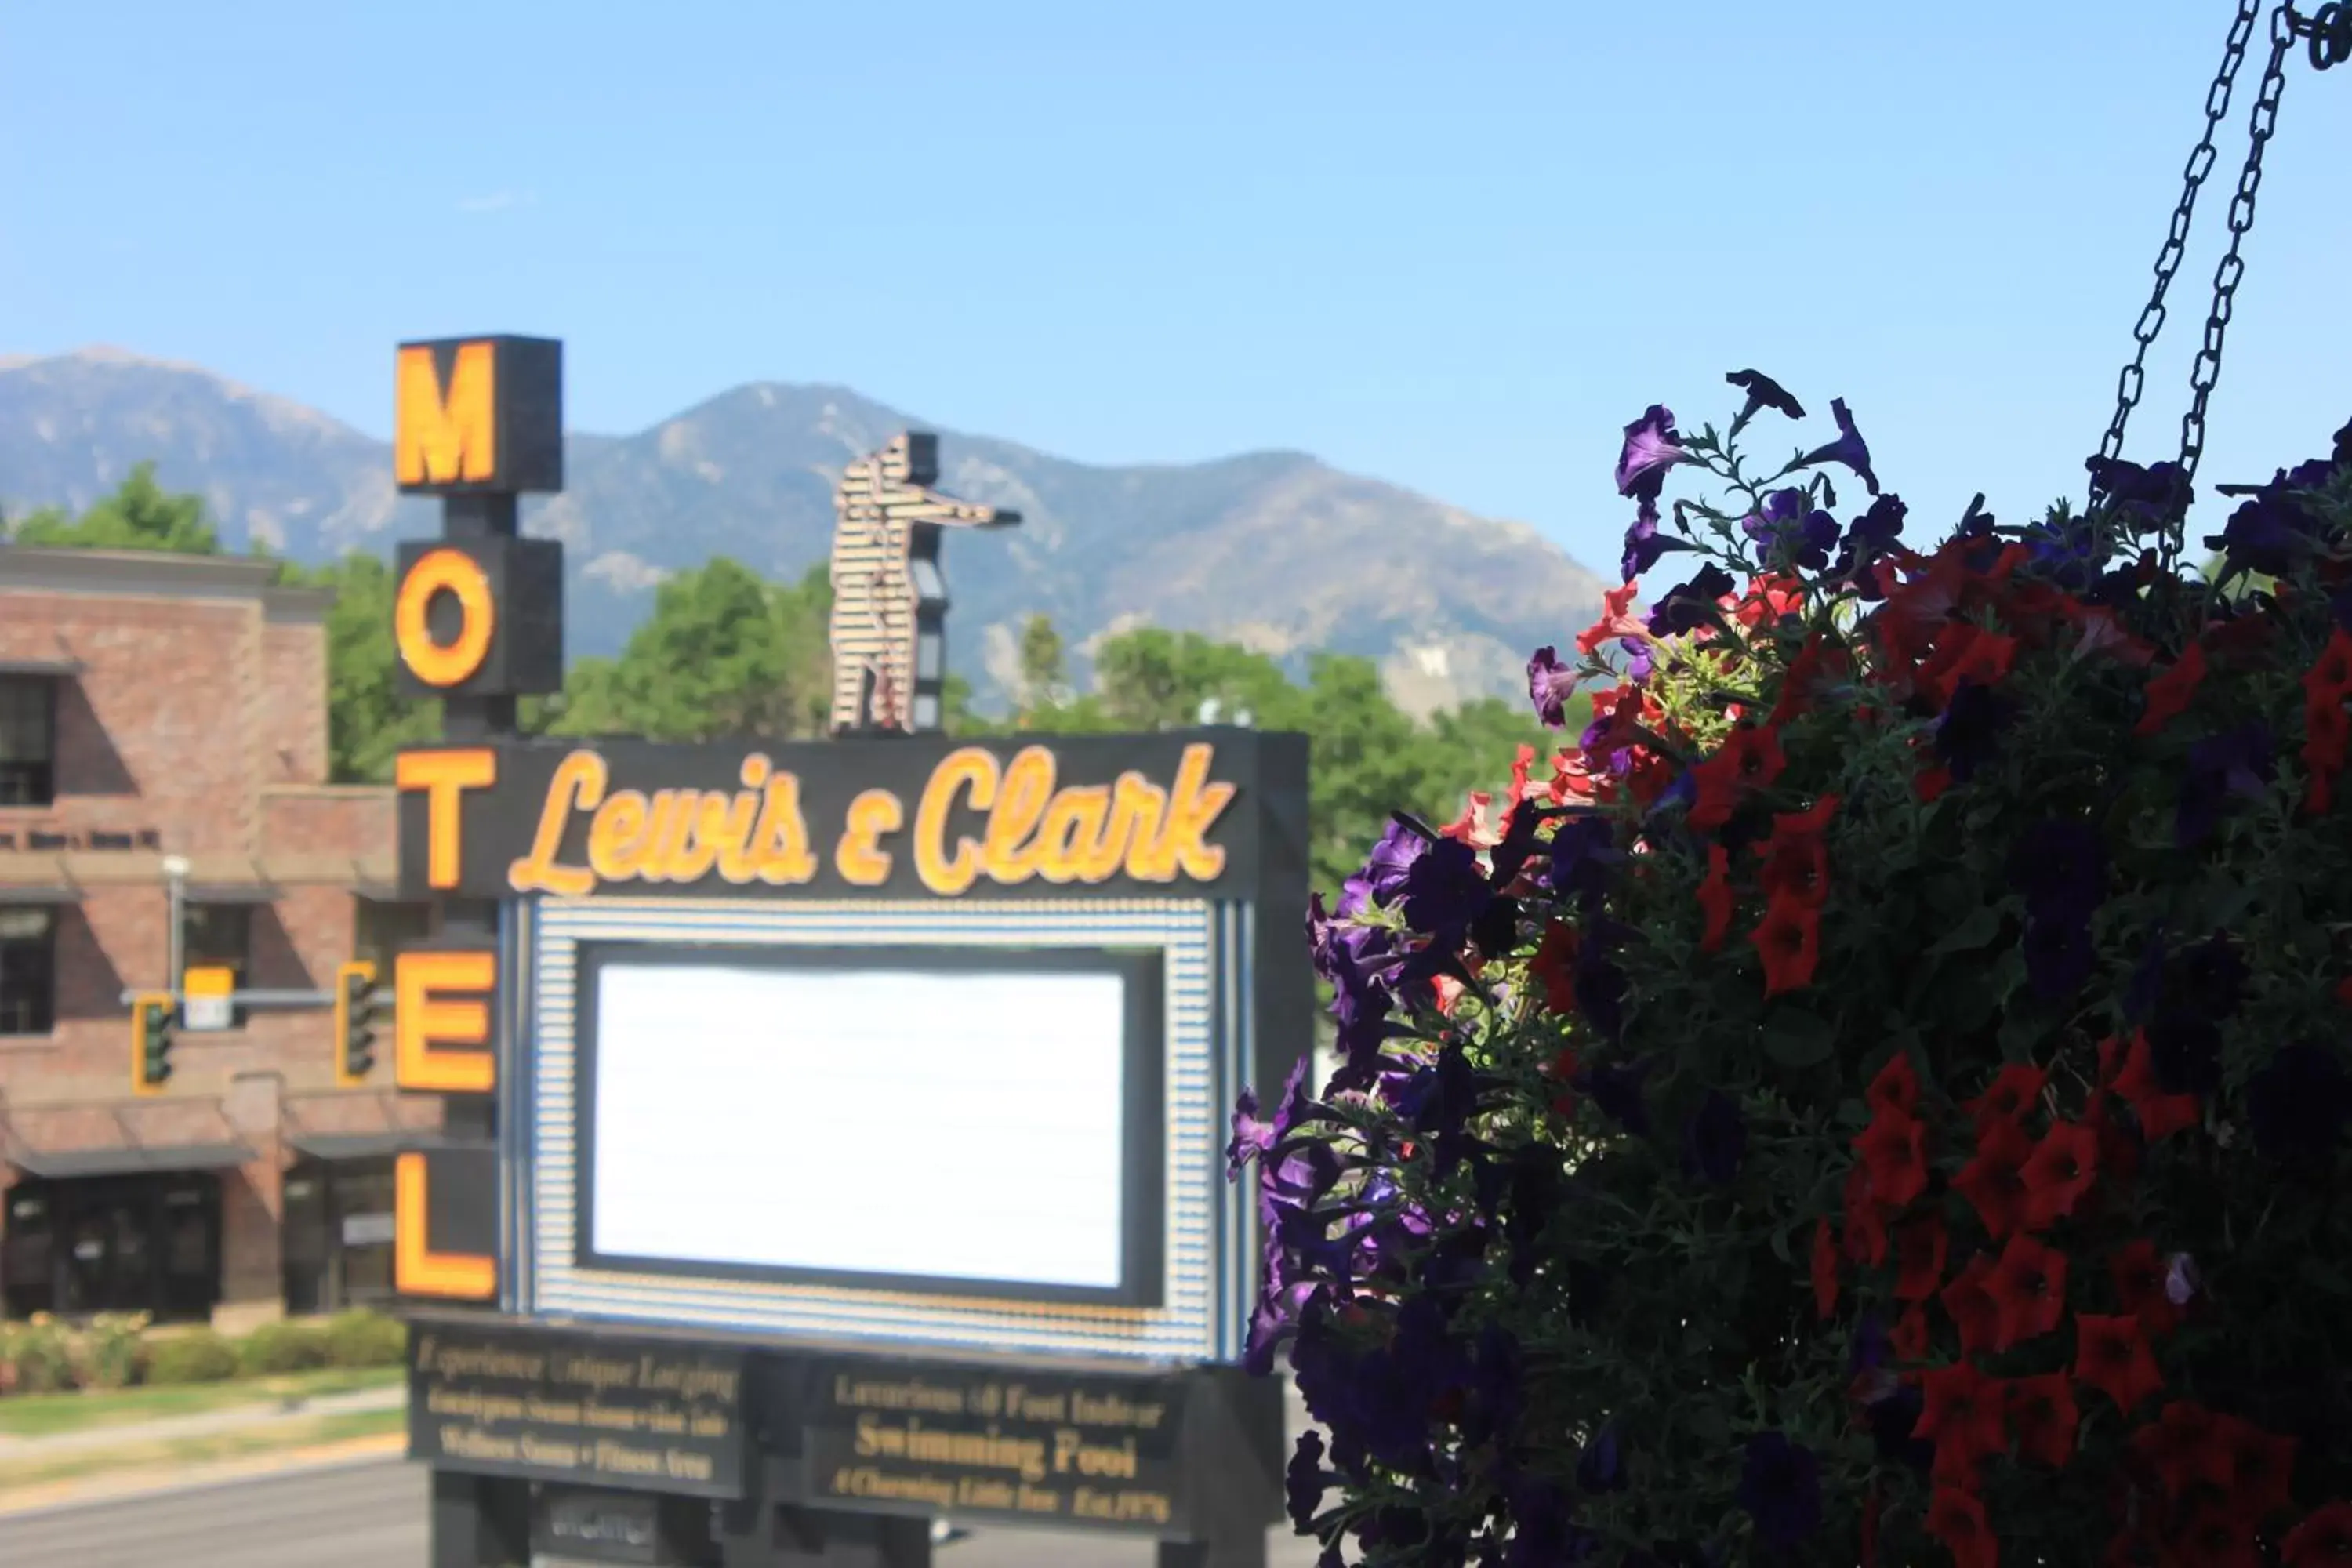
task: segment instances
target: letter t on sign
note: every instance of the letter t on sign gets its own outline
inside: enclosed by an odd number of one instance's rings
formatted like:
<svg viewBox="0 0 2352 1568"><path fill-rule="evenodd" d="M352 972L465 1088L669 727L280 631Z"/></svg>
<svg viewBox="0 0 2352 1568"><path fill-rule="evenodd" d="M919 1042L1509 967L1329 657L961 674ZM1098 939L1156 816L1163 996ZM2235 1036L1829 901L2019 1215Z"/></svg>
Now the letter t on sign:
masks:
<svg viewBox="0 0 2352 1568"><path fill-rule="evenodd" d="M461 886L464 870L461 807L465 792L490 788L498 779L498 755L484 746L402 752L395 760L395 788L404 795L422 793L425 802L423 889L409 888L413 877L406 848L418 836L402 831L404 891L427 890L443 895Z"/></svg>

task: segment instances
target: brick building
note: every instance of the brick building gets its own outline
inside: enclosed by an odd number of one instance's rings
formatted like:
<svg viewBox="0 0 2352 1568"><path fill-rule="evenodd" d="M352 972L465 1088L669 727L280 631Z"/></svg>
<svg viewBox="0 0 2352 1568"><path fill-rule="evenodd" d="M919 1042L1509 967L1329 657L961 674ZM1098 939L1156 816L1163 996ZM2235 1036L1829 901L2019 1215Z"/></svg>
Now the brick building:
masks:
<svg viewBox="0 0 2352 1568"><path fill-rule="evenodd" d="M425 1130L436 1110L392 1092L387 1040L368 1087L338 1089L330 994L338 963L424 932L426 911L393 902L394 819L390 790L329 784L325 592L274 586L269 566L247 560L0 546L0 1304L8 1315L147 1310L161 1319L249 1321L364 1301L390 1293L391 1154ZM173 989L175 946L182 969L227 966L257 998L214 1030L179 1029L164 1092L134 1095L130 993Z"/></svg>

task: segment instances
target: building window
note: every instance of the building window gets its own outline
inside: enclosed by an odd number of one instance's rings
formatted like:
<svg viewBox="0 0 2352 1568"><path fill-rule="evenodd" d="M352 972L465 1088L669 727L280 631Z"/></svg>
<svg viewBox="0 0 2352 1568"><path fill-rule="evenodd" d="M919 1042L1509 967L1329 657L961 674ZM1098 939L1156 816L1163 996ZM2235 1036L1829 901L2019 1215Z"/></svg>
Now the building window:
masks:
<svg viewBox="0 0 2352 1568"><path fill-rule="evenodd" d="M232 990L242 991L248 987L254 906L244 904L191 904L183 910L183 971L221 967L232 972ZM243 1027L247 1020L246 1009L238 1007L231 1015L229 1027Z"/></svg>
<svg viewBox="0 0 2352 1568"><path fill-rule="evenodd" d="M56 694L54 679L44 677L0 677L0 806L40 806L51 804L55 796L55 742Z"/></svg>
<svg viewBox="0 0 2352 1568"><path fill-rule="evenodd" d="M47 908L0 906L0 1036L45 1036L51 1031L54 1023L56 912Z"/></svg>
<svg viewBox="0 0 2352 1568"><path fill-rule="evenodd" d="M378 984L388 986L392 982L391 967L393 957L402 946L417 944L431 936L434 909L432 904L387 902L362 899L357 905L353 957L376 964Z"/></svg>

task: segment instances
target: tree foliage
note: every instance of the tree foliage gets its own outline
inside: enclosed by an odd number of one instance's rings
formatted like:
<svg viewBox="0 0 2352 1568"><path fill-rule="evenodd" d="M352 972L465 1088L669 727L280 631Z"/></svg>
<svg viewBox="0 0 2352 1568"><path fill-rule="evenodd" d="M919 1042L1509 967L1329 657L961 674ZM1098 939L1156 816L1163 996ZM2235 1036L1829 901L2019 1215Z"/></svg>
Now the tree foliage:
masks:
<svg viewBox="0 0 2352 1568"><path fill-rule="evenodd" d="M1397 808L1451 821L1471 792L1502 787L1521 746L1541 746L1544 733L1517 706L1486 699L1418 721L1396 708L1370 660L1326 654L1310 658L1302 681L1265 653L1193 633L1139 626L1102 639L1092 648L1092 689L1074 689L1063 634L1040 614L1022 625L1014 709L994 720L974 711L968 682L950 675L945 700L947 728L955 733L1099 733L1234 723L1303 731L1311 738L1313 868L1318 886L1335 890ZM772 583L738 561L719 556L660 584L652 612L615 658L582 658L569 664L562 693L520 704L524 729L559 735L635 734L686 743L740 737L813 738L825 733L831 703L830 578L821 564L793 583ZM394 575L382 557L356 552L320 568L279 562L281 581L333 592L327 625L331 776L341 782L388 782L396 752L438 732L438 703L401 693L391 629ZM23 543L218 554L223 549L200 497L165 493L142 464L114 494L76 518L54 509L30 514L9 531Z"/></svg>

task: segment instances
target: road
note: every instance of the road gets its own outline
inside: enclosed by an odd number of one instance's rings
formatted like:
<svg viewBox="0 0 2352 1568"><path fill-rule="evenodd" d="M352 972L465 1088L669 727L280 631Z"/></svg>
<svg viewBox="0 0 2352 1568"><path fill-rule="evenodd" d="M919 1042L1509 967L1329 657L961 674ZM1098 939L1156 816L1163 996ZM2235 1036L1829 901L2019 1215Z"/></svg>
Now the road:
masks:
<svg viewBox="0 0 2352 1568"><path fill-rule="evenodd" d="M426 1568L425 1471L403 1460L387 1459L0 1520L0 1563L10 1568ZM1149 1568L1155 1559L1150 1545L1051 1532L989 1530L935 1550L935 1568ZM1314 1545L1279 1530L1270 1534L1269 1568L1311 1568Z"/></svg>

